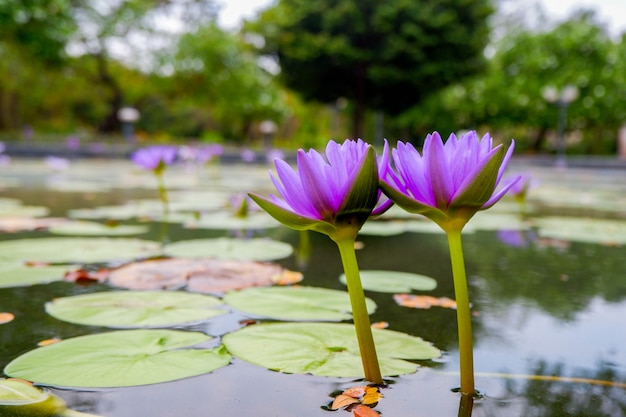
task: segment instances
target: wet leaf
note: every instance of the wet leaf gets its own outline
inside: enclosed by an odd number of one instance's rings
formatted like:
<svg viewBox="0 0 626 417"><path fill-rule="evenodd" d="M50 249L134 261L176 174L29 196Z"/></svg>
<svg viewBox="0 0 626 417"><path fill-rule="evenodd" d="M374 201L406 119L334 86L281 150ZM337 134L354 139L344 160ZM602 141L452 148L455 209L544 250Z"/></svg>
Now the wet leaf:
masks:
<svg viewBox="0 0 626 417"><path fill-rule="evenodd" d="M208 293L221 293L232 290L256 286L264 286L271 285L282 279L296 273L286 270L277 264L246 261L211 259L194 259L172 258L131 263L111 271L109 279L112 285L130 289L169 289L186 287L189 291Z"/></svg>
<svg viewBox="0 0 626 417"><path fill-rule="evenodd" d="M354 397L343 394L341 394L336 397L335 398L330 407L331 409L335 410L349 406L353 404L359 403L359 399Z"/></svg>
<svg viewBox="0 0 626 417"><path fill-rule="evenodd" d="M355 398L359 399L365 394L367 386L364 385L362 386L351 387L345 390L344 390L343 394Z"/></svg>
<svg viewBox="0 0 626 417"><path fill-rule="evenodd" d="M14 314L7 312L0 312L0 324L5 324L10 322L14 320L15 317Z"/></svg>
<svg viewBox="0 0 626 417"><path fill-rule="evenodd" d="M450 298L444 297L439 298L430 296L405 294L394 294L394 300L400 305L406 307L420 309L429 309L434 306L437 306L445 308L456 309L456 302Z"/></svg>
<svg viewBox="0 0 626 417"><path fill-rule="evenodd" d="M366 405L370 405L375 404L382 398L385 397L380 393L380 389L378 387L368 386L365 390L365 394L362 399L361 402Z"/></svg>
<svg viewBox="0 0 626 417"><path fill-rule="evenodd" d="M224 297L224 301L232 307L249 315L284 320L305 320L338 321L352 319L351 306L348 292L337 290L313 287L261 287L229 292ZM372 314L376 309L376 304L370 299L366 299L368 310Z"/></svg>
<svg viewBox="0 0 626 417"><path fill-rule="evenodd" d="M223 302L212 296L182 292L168 291L108 291L60 298L47 303L45 307L47 312L57 319L78 324L119 328L140 327L164 327L201 321L227 313L220 308Z"/></svg>
<svg viewBox="0 0 626 417"><path fill-rule="evenodd" d="M233 355L251 363L276 371L327 376L360 378L364 377L354 325L345 323L266 323L246 327L224 336L223 343ZM440 357L440 351L420 338L389 330L373 329L373 333L382 373L387 376L414 373L417 369L417 365L406 360L422 360Z"/></svg>
<svg viewBox="0 0 626 417"><path fill-rule="evenodd" d="M352 410L355 417L380 417L380 413L366 405L359 404Z"/></svg>
<svg viewBox="0 0 626 417"><path fill-rule="evenodd" d="M144 240L127 238L99 238L52 237L54 238L43 238L21 239L0 242L0 259L16 261L15 260L63 263L79 263L110 262L158 255L160 251L160 245L156 242Z"/></svg>
<svg viewBox="0 0 626 417"><path fill-rule="evenodd" d="M437 285L437 281L430 277L418 274L397 271L375 270L362 270L360 273L362 285L365 290L388 293L409 292L413 290L428 291L435 289ZM340 280L345 286L346 282L345 273L340 276Z"/></svg>
<svg viewBox="0 0 626 417"><path fill-rule="evenodd" d="M64 387L99 388L143 385L171 381L207 373L226 365L230 362L231 356L221 347L210 349L193 347L212 338L204 333L161 329L160 330L140 330L124 330L70 338L49 346L40 347L24 354L9 363L4 370L7 375L33 381L39 384Z"/></svg>
<svg viewBox="0 0 626 417"><path fill-rule="evenodd" d="M167 254L174 257L197 258L215 257L221 259L267 261L285 258L291 255L293 251L293 247L286 243L264 238L247 239L225 238L214 238L212 239L197 239L175 242L167 246L166 251Z"/></svg>
<svg viewBox="0 0 626 417"><path fill-rule="evenodd" d="M24 382L17 379L0 379L0 415L5 416L54 416L62 414L67 409L64 401L33 386L27 382Z"/></svg>

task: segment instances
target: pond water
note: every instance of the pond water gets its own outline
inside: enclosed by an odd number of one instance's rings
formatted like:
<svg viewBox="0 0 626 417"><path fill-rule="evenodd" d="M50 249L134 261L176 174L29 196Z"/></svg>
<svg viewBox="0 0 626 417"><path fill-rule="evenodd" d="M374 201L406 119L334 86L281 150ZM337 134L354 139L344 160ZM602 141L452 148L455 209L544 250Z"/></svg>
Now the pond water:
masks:
<svg viewBox="0 0 626 417"><path fill-rule="evenodd" d="M474 403L472 416L626 416L626 283L624 237L626 178L625 171L558 170L513 163L512 170L529 172L537 182L528 197L528 227L510 227L495 220L499 215L518 215L515 203L504 201L475 222L488 225L491 211L495 223L489 227L468 228L463 238L473 315L476 386L484 396ZM136 387L87 390L51 388L71 409L107 417L224 416L280 416L321 417L334 413L351 417L352 412L326 410L332 394L360 383L351 379L275 373L234 357L232 364L207 374L171 382ZM391 329L415 335L431 342L444 353L441 358L421 362L417 373L391 378L375 410L387 417L435 417L459 415L459 395L451 391L459 385L456 312L447 308L414 309L398 305L391 294L366 291L379 307L371 318L373 322L388 322ZM52 173L41 161L25 160L1 168L2 197L17 198L26 206L48 206L50 217L66 216L71 209L121 204L131 199L156 197L151 177L136 172L124 161L75 161L67 171ZM0 326L0 369L43 339L66 338L109 330L102 327L77 325L58 320L45 313L44 304L56 297L112 290L107 284L80 285L58 281L45 284L0 288L0 311L15 314L15 320ZM433 291L413 293L454 298L446 235L429 231L407 231L392 235L366 234L359 237L361 248L357 253L361 269L414 272L434 278L438 285ZM196 186L267 192L269 184L265 167L225 165L207 173L189 172L180 167L165 173L172 189L184 190ZM289 269L303 272L302 284L345 290L338 278L343 271L336 246L325 236L311 233L309 252L277 261ZM284 227L252 232L187 227L173 222L168 227L169 241L234 235L268 236L299 247L301 235ZM535 219L562 216L574 221L564 228L589 227L583 235L597 233L579 219L610 219L595 239L544 234ZM191 326L177 327L219 336L239 326L248 316L235 312ZM138 238L160 240L161 224L130 219L123 223L148 225L150 230ZM53 236L44 230L0 234L2 240Z"/></svg>

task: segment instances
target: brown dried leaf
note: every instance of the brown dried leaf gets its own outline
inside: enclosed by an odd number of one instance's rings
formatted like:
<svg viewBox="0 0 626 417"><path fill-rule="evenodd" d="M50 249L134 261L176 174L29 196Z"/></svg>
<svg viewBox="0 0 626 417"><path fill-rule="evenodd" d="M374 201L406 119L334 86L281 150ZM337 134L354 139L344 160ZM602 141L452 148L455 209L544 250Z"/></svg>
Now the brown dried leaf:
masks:
<svg viewBox="0 0 626 417"><path fill-rule="evenodd" d="M7 312L0 312L0 324L5 324L11 322L15 318L14 314Z"/></svg>
<svg viewBox="0 0 626 417"><path fill-rule="evenodd" d="M265 286L273 284L276 276L282 276L285 270L279 264L245 261L210 259L194 259L170 258L131 263L111 271L109 278L111 284L120 287L131 289L170 289L186 287L191 291L206 293L220 293L232 290L256 286Z"/></svg>
<svg viewBox="0 0 626 417"><path fill-rule="evenodd" d="M329 407L334 410L335 410L346 407L359 402L359 400L358 399L348 395L343 394L339 394L334 400L331 406Z"/></svg>
<svg viewBox="0 0 626 417"><path fill-rule="evenodd" d="M365 395L366 390L367 386L355 386L357 387L352 387L345 390L342 394L347 395L354 398L359 398Z"/></svg>
<svg viewBox="0 0 626 417"><path fill-rule="evenodd" d="M375 387L367 387L365 391L365 395L363 397L361 401L362 404L369 405L376 404L383 396L380 392L379 388L374 386Z"/></svg>
<svg viewBox="0 0 626 417"><path fill-rule="evenodd" d="M105 268L101 268L96 271L92 271L84 269L79 269L72 271L67 272L64 277L64 280L67 281L82 284L95 282L102 283L106 281L109 275L110 271Z"/></svg>
<svg viewBox="0 0 626 417"><path fill-rule="evenodd" d="M365 405L359 404L354 407L353 411L353 415L356 417L380 417L380 413L373 409Z"/></svg>
<svg viewBox="0 0 626 417"><path fill-rule="evenodd" d="M437 306L447 308L456 309L456 301L446 297L439 298L430 296L406 294L395 294L394 299L399 305L411 308L424 309L428 309L433 306Z"/></svg>

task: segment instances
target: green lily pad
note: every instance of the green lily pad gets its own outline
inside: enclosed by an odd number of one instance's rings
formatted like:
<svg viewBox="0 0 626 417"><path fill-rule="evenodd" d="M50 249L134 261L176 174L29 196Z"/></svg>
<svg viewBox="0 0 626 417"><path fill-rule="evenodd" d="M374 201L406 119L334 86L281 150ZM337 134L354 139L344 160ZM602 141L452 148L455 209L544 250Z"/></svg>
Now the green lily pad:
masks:
<svg viewBox="0 0 626 417"><path fill-rule="evenodd" d="M21 417L42 417L62 415L67 408L65 402L60 398L43 391L29 384L14 380L0 379L0 415L4 416Z"/></svg>
<svg viewBox="0 0 626 417"><path fill-rule="evenodd" d="M251 315L282 320L302 320L335 321L348 320L352 318L349 294L344 291L323 288L309 287L255 287L238 291L228 292L224 297L225 302L234 308ZM376 304L370 299L366 299L367 308L370 314L376 310Z"/></svg>
<svg viewBox="0 0 626 417"><path fill-rule="evenodd" d="M545 237L555 239L588 243L595 243L611 245L621 245L626 244L626 221L593 218L555 217L536 218L535 225L539 227L538 234L541 237Z"/></svg>
<svg viewBox="0 0 626 417"><path fill-rule="evenodd" d="M374 270L361 270L360 274L362 285L365 290L388 293L394 293L411 292L412 290L429 291L435 289L437 285L437 281L430 277L418 274L396 271ZM346 282L345 273L340 276L340 280L345 286Z"/></svg>
<svg viewBox="0 0 626 417"><path fill-rule="evenodd" d="M22 239L0 242L0 259L63 263L84 263L117 261L158 255L160 251L160 245L156 242L144 240L125 238L89 238L55 237L53 238L44 238Z"/></svg>
<svg viewBox="0 0 626 417"><path fill-rule="evenodd" d="M68 266L30 266L18 261L11 261L3 260L0 264L0 288L26 286L62 280L65 274L68 270Z"/></svg>
<svg viewBox="0 0 626 417"><path fill-rule="evenodd" d="M411 231L410 226L411 221L389 220L385 221L381 220L370 220L363 225L359 232L360 235L383 236L391 236L400 234Z"/></svg>
<svg viewBox="0 0 626 417"><path fill-rule="evenodd" d="M216 212L203 215L199 220L189 222L185 227L192 228L221 229L224 230L248 230L265 229L278 227L281 225L276 220L264 212L254 213L248 215L244 217L239 217L227 212Z"/></svg>
<svg viewBox="0 0 626 417"><path fill-rule="evenodd" d="M148 226L128 225L116 225L112 226L105 224L95 222L83 221L70 221L53 226L48 229L52 234L67 235L90 236L124 236L142 234L148 231Z"/></svg>
<svg viewBox="0 0 626 417"><path fill-rule="evenodd" d="M223 343L234 356L251 363L273 370L288 373L310 374L322 376L359 378L364 376L354 325L343 323L268 323L249 326L224 336ZM429 360L440 356L441 352L430 343L410 335L386 329L372 329L382 375L389 376L414 373L419 366L408 360Z"/></svg>
<svg viewBox="0 0 626 417"><path fill-rule="evenodd" d="M45 308L48 313L57 319L78 324L119 328L138 327L164 327L201 321L227 313L219 308L223 303L217 298L212 296L182 292L166 291L111 291L58 298L46 304Z"/></svg>
<svg viewBox="0 0 626 417"><path fill-rule="evenodd" d="M33 206L11 205L6 205L4 206L0 206L0 217L43 217L48 215L50 211L49 208L41 206Z"/></svg>
<svg viewBox="0 0 626 417"><path fill-rule="evenodd" d="M209 341L211 337L203 333L160 329L140 329L136 330L122 330L70 338L48 346L37 348L18 357L5 367L4 373L12 377L25 379L41 384L66 387L95 388L118 387L144 385L171 381L207 373L226 365L230 362L231 357L221 346L213 349L193 348L193 346Z"/></svg>
<svg viewBox="0 0 626 417"><path fill-rule="evenodd" d="M247 239L227 238L210 238L208 239L196 239L174 242L166 247L165 252L169 255L174 257L195 258L215 257L221 259L267 261L285 258L291 255L293 251L293 247L286 243L264 238Z"/></svg>

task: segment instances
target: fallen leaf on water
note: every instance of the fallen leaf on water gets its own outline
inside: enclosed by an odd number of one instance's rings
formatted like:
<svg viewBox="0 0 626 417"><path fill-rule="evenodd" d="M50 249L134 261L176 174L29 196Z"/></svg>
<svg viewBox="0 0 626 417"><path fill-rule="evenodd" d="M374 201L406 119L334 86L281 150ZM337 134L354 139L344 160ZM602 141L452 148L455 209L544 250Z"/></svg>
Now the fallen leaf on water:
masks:
<svg viewBox="0 0 626 417"><path fill-rule="evenodd" d="M334 410L335 410L349 406L356 403L360 403L358 399L348 395L344 394L339 394L334 400L330 408Z"/></svg>
<svg viewBox="0 0 626 417"><path fill-rule="evenodd" d="M446 297L440 297L440 298L422 295L400 294L395 294L394 299L397 304L405 307L421 309L428 309L434 306L444 307L445 308L456 309L456 301Z"/></svg>
<svg viewBox="0 0 626 417"><path fill-rule="evenodd" d="M365 395L366 389L367 386L355 386L357 387L352 387L345 390L342 394L347 395L354 398L359 398Z"/></svg>
<svg viewBox="0 0 626 417"><path fill-rule="evenodd" d="M46 339L39 342L36 344L40 347L51 345L57 343L61 341L61 339L56 337L54 338Z"/></svg>
<svg viewBox="0 0 626 417"><path fill-rule="evenodd" d="M375 386L368 386L365 391L365 395L363 397L361 401L362 404L369 405L376 404L383 396L380 392L379 388Z"/></svg>
<svg viewBox="0 0 626 417"><path fill-rule="evenodd" d="M0 324L5 324L11 322L15 317L12 313L6 312L0 312Z"/></svg>
<svg viewBox="0 0 626 417"><path fill-rule="evenodd" d="M385 321L380 321L382 322L376 322L371 324L371 327L374 328L380 329L384 329L389 327L389 323Z"/></svg>
<svg viewBox="0 0 626 417"><path fill-rule="evenodd" d="M373 409L365 405L360 404L356 406L355 406L353 410L353 415L356 417L380 417L380 413Z"/></svg>
<svg viewBox="0 0 626 417"><path fill-rule="evenodd" d="M289 270L285 270L279 275L274 278L274 283L278 285L289 285L297 283L303 280L303 274L299 272Z"/></svg>
<svg viewBox="0 0 626 417"><path fill-rule="evenodd" d="M101 268L95 271L83 269L79 269L72 271L67 272L64 277L64 280L67 281L77 283L86 283L95 282L102 283L106 281L109 275L109 270L105 268Z"/></svg>

